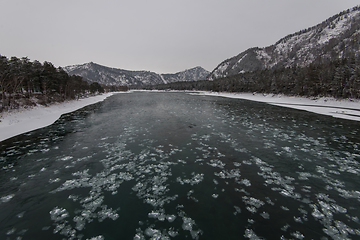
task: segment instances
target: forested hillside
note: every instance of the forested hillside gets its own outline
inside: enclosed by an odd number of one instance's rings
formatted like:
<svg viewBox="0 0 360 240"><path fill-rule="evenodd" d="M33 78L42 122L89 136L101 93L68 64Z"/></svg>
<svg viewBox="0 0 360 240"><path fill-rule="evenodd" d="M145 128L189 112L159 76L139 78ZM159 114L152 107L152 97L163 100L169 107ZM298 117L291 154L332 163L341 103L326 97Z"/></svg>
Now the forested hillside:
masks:
<svg viewBox="0 0 360 240"><path fill-rule="evenodd" d="M360 98L360 5L335 15L315 26L284 37L274 44L265 48L251 48L230 59L225 60L215 68L205 81L164 84L147 88L149 89L199 90L237 92L251 92L281 94L304 96L326 96L338 98Z"/></svg>
<svg viewBox="0 0 360 240"><path fill-rule="evenodd" d="M134 71L108 67L104 66L91 62L86 64L67 66L63 68L68 74L81 76L89 82L96 82L110 86L134 86L140 87L146 85L151 85L181 81L189 81L204 80L210 72L209 72L201 67L196 67L172 74L160 74L150 71Z"/></svg>
<svg viewBox="0 0 360 240"><path fill-rule="evenodd" d="M272 45L262 48L256 47L248 49L234 57L227 59L218 65L206 79L213 80L224 77L227 77L241 73L267 69L280 69L286 67L305 67L310 65L311 63L318 62L320 58L333 60L337 59L348 58L355 54L360 54L360 6L341 12L331 17L317 25L297 32L289 35L281 39Z"/></svg>
<svg viewBox="0 0 360 240"><path fill-rule="evenodd" d="M101 86L97 83L89 83L84 81L82 77L73 75L71 76L66 73L61 67L55 68L52 63L45 61L43 64L36 60L32 62L26 57L20 58L14 57L8 58L0 55L0 92L1 96L0 101L0 112L6 110L16 108L20 106L30 106L38 104L42 104L45 105L54 102L59 102L70 99L75 99L90 94L100 93L105 91L104 86ZM107 90L118 90L114 88Z"/></svg>
<svg viewBox="0 0 360 240"><path fill-rule="evenodd" d="M147 89L172 90L192 90L215 91L238 92L252 92L265 93L282 94L304 96L323 96L339 98L360 98L360 57L354 57L349 58L345 58L333 61L325 60L320 60L311 64L306 67L292 67L277 69L269 69L239 74L211 81L182 82L152 86L147 87Z"/></svg>

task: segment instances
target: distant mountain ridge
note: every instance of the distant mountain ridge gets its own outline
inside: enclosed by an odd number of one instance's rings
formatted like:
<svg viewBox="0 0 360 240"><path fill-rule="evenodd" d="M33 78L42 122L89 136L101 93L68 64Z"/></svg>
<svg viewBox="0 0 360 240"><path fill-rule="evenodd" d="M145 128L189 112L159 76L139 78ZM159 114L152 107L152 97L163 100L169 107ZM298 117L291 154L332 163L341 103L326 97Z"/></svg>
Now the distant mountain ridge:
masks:
<svg viewBox="0 0 360 240"><path fill-rule="evenodd" d="M172 74L159 74L154 72L146 71L133 71L121 69L107 67L91 62L86 64L67 66L63 69L70 75L78 75L82 77L89 82L97 82L101 84L109 85L122 86L136 86L151 85L168 83L180 81L191 81L204 80L208 76L210 72L206 70L201 67L197 67L180 72Z"/></svg>
<svg viewBox="0 0 360 240"><path fill-rule="evenodd" d="M351 9L342 12L313 27L289 35L281 39L273 45L263 48L256 47L248 49L234 57L228 59L219 64L209 75L206 79L212 80L247 72L251 72L257 70L296 66L302 67L307 66L316 60L323 59L332 59L352 56L355 54L360 54L360 5Z"/></svg>

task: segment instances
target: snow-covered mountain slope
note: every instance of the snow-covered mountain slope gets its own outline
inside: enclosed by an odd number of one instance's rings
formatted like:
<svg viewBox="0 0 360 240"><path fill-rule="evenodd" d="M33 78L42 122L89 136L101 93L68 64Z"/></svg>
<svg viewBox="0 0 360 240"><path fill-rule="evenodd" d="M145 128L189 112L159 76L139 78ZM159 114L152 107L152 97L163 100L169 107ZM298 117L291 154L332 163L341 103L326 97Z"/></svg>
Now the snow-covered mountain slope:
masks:
<svg viewBox="0 0 360 240"><path fill-rule="evenodd" d="M153 85L173 82L180 81L189 81L204 80L209 73L208 71L200 67L196 67L185 71L173 74L158 74L154 72L146 71L132 71L120 69L106 67L92 62L79 65L66 66L64 69L69 75L77 75L81 76L86 80L90 82L96 82L107 85L128 86Z"/></svg>
<svg viewBox="0 0 360 240"><path fill-rule="evenodd" d="M173 82L184 81L189 81L204 80L208 76L210 72L198 66L199 67L197 67L180 72L173 74L161 74L161 75L167 83Z"/></svg>
<svg viewBox="0 0 360 240"><path fill-rule="evenodd" d="M289 35L281 39L273 45L263 48L256 47L247 50L232 58L225 60L216 67L206 79L212 80L245 72L263 69L297 66L301 67L306 66L315 61L320 59L333 59L352 56L354 54L360 54L360 5L352 9L342 12L313 27Z"/></svg>

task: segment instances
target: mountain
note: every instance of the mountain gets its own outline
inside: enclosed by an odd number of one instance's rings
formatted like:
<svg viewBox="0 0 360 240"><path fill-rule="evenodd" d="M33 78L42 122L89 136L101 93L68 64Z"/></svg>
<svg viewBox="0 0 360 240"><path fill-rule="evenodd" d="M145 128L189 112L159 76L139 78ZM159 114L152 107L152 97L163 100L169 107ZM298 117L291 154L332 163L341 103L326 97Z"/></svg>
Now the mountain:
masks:
<svg viewBox="0 0 360 240"><path fill-rule="evenodd" d="M175 82L180 81L192 81L203 80L209 75L209 71L206 70L200 67L197 67L187 70L173 74L159 74L154 72L146 71L132 71L108 67L104 66L91 62L86 64L67 66L63 69L70 75L78 75L82 77L89 82L97 82L101 84L109 85L124 86L132 86L151 85Z"/></svg>
<svg viewBox="0 0 360 240"><path fill-rule="evenodd" d="M351 9L347 10L340 13L313 27L289 35L281 39L273 45L263 48L256 47L248 49L234 57L226 60L219 64L209 75L206 79L212 80L247 72L251 72L257 70L278 68L295 66L304 67L315 61L336 59L337 58L349 57L360 54L360 5Z"/></svg>
<svg viewBox="0 0 360 240"><path fill-rule="evenodd" d="M204 80L208 76L210 72L206 70L201 67L196 67L191 69L190 69L180 72L173 74L161 74L161 75L167 84L168 83L182 81L189 81Z"/></svg>

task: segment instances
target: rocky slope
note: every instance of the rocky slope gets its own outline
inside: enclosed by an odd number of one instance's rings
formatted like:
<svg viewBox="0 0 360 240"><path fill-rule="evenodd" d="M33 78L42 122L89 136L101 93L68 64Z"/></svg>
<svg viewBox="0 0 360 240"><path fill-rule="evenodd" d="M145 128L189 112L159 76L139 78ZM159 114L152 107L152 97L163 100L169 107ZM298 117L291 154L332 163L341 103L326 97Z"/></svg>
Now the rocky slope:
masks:
<svg viewBox="0 0 360 240"><path fill-rule="evenodd" d="M264 48L255 47L247 50L241 53L236 56L226 60L219 64L206 79L211 80L241 73L262 69L277 68L295 66L304 67L317 60L333 59L352 56L352 54L360 54L360 7L358 6L338 14L315 26L284 37L274 44Z"/></svg>
<svg viewBox="0 0 360 240"><path fill-rule="evenodd" d="M132 86L151 85L175 82L180 81L191 81L204 80L209 73L208 71L200 67L197 67L187 70L173 74L159 74L154 72L146 71L132 71L114 68L111 68L91 62L85 64L69 66L64 67L64 70L70 75L77 75L81 76L86 80L90 82L97 82L101 84L109 85L124 86Z"/></svg>

